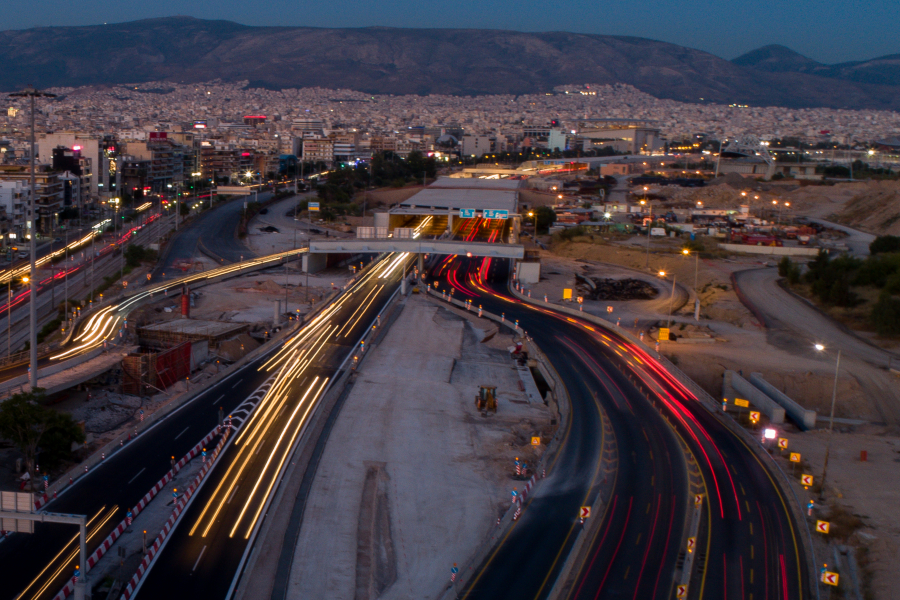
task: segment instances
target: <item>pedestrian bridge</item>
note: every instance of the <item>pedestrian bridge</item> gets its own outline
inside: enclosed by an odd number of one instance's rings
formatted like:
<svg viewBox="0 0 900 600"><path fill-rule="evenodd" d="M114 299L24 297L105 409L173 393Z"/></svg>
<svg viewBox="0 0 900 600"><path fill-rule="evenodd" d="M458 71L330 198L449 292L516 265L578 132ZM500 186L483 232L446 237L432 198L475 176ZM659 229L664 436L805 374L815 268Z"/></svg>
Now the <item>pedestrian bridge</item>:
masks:
<svg viewBox="0 0 900 600"><path fill-rule="evenodd" d="M458 255L512 259L524 259L524 246L516 244L507 244L483 242L470 242L454 240L387 239L357 239L326 241L312 241L309 250L310 254L365 253L405 252L423 254Z"/></svg>

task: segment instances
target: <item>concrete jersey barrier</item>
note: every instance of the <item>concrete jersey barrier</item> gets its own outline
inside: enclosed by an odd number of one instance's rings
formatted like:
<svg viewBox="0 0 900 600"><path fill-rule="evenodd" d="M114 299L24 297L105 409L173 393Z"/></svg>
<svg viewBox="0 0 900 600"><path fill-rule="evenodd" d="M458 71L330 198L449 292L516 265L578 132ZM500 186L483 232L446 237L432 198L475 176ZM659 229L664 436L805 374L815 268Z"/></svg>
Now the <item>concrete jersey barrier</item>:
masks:
<svg viewBox="0 0 900 600"><path fill-rule="evenodd" d="M765 380L760 373L752 373L749 380L754 386L762 391L772 399L783 407L787 415L791 417L803 431L815 428L816 424L816 411L807 410Z"/></svg>
<svg viewBox="0 0 900 600"><path fill-rule="evenodd" d="M729 400L728 390L732 390L736 396L729 398L733 401L737 397L748 400L753 406L758 408L768 417L770 422L774 424L780 424L784 423L785 415L785 410L764 392L754 386L739 374L733 371L728 370L724 372L725 396Z"/></svg>

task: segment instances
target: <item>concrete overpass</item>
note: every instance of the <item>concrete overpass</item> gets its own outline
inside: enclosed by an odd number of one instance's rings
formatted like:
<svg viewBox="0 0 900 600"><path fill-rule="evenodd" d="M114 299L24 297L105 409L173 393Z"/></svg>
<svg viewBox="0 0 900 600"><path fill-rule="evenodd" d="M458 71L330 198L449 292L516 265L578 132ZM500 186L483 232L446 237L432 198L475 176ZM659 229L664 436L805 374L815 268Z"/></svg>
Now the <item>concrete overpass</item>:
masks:
<svg viewBox="0 0 900 600"><path fill-rule="evenodd" d="M353 254L403 252L419 254L460 255L512 259L524 259L524 246L516 244L506 244L483 242L470 242L453 240L405 239L385 238L387 239L357 239L318 241L311 241L308 255L304 256L303 267L311 272L319 271L325 267L325 254Z"/></svg>

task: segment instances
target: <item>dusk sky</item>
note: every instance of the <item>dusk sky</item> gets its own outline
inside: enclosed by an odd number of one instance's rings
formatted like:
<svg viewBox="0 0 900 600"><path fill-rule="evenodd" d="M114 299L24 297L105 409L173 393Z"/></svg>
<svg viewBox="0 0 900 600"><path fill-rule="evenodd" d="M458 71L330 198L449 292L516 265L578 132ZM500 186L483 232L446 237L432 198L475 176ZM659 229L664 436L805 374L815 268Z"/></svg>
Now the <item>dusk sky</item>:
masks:
<svg viewBox="0 0 900 600"><path fill-rule="evenodd" d="M609 1L567 0L552 2L544 0L456 0L452 2L427 0L345 0L339 1L277 0L250 3L245 0L161 0L124 3L120 0L35 0L6 5L0 29L19 29L37 26L84 25L177 15L187 15L207 19L225 19L249 25L272 25L338 27L392 26L401 27L481 28L533 31L565 31L646 37L704 50L728 59L767 44L782 44L823 63L859 60L900 53L900 3L896 0L874 0L863 3L833 0L718 0L653 0Z"/></svg>

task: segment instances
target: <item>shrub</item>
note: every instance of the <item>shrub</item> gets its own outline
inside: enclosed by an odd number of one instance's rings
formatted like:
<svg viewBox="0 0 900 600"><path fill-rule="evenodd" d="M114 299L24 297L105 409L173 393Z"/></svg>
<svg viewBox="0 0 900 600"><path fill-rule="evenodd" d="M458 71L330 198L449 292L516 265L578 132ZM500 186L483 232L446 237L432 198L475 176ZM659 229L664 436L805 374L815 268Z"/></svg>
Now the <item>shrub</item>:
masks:
<svg viewBox="0 0 900 600"><path fill-rule="evenodd" d="M885 289L879 296L878 300L874 306L871 313L870 318L878 334L888 336L896 335L900 334L900 300L893 297Z"/></svg>

